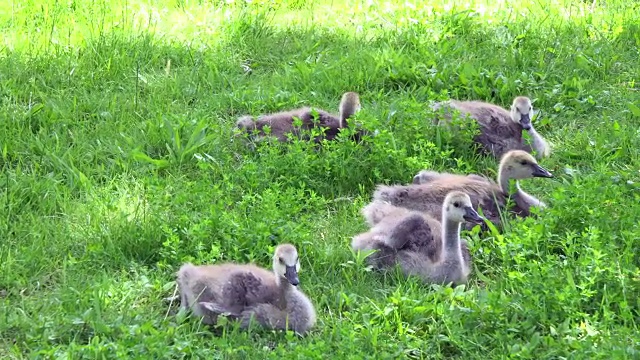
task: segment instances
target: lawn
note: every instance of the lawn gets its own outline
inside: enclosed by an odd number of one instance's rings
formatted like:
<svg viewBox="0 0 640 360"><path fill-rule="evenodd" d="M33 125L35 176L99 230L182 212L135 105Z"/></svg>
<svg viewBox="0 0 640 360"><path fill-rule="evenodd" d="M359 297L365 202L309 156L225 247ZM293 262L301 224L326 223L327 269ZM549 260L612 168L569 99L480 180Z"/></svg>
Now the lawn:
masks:
<svg viewBox="0 0 640 360"><path fill-rule="evenodd" d="M515 1L438 1L425 4L400 1L268 1L13 0L0 3L0 328L0 359L187 358L322 358L607 359L640 358L640 224L640 3L636 1ZM550 206L536 218L512 219L503 233L466 232L475 264L469 284L457 287L429 286L395 273L370 272L350 249L351 237L367 228L358 210L370 200L376 184L408 183L420 169L495 176L496 160L476 156L467 136L433 128L429 102L452 98L485 100L508 107L517 94L531 97L539 114L533 124L553 145L552 156L539 162L557 177L522 181L523 188ZM273 247L283 241L297 245L301 258L300 286L317 307L318 324L307 337L261 330L241 331L231 323L213 331L161 300L173 294L175 273L182 263L255 262L269 268ZM236 118L312 104L334 112L344 91L359 91L364 106L356 121L379 134L359 144L342 139L318 150L301 141L286 145L263 143L252 150L232 132Z"/></svg>

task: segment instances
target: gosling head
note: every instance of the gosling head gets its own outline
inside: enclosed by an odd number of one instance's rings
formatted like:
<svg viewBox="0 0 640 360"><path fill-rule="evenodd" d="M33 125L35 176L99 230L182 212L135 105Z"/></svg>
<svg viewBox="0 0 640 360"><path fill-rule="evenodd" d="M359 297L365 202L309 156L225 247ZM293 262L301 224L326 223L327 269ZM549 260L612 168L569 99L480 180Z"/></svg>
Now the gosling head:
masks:
<svg viewBox="0 0 640 360"><path fill-rule="evenodd" d="M291 285L297 286L299 283L298 272L300 268L300 265L296 248L290 244L282 244L277 246L274 252L273 261L273 269L276 275L281 278L285 278Z"/></svg>
<svg viewBox="0 0 640 360"><path fill-rule="evenodd" d="M480 224L484 222L485 218L479 215L473 207L469 195L460 191L451 191L446 197L443 204L443 210L445 218L448 220L454 221L458 223L469 222L475 224Z"/></svg>
<svg viewBox="0 0 640 360"><path fill-rule="evenodd" d="M515 98L512 104L510 113L513 121L520 124L525 130L530 130L532 126L531 119L533 114L533 110L531 101L528 97L520 96Z"/></svg>
<svg viewBox="0 0 640 360"><path fill-rule="evenodd" d="M500 170L501 176L505 176L510 179L525 179L534 177L553 178L554 176L547 170L538 164L535 158L530 154L521 150L512 150L503 155L500 165Z"/></svg>

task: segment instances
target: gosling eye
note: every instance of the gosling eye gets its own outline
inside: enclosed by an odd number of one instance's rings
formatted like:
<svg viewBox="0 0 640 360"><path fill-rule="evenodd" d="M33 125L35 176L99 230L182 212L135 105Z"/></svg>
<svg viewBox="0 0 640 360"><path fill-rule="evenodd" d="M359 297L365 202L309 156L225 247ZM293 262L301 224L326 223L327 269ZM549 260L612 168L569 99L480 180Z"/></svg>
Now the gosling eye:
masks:
<svg viewBox="0 0 640 360"><path fill-rule="evenodd" d="M529 109L530 112L532 110L532 106L530 106Z"/></svg>
<svg viewBox="0 0 640 360"><path fill-rule="evenodd" d="M279 260L280 264L284 265L284 261L283 258L280 257Z"/></svg>
<svg viewBox="0 0 640 360"><path fill-rule="evenodd" d="M523 160L519 163L522 165L527 165L527 161L525 160Z"/></svg>
<svg viewBox="0 0 640 360"><path fill-rule="evenodd" d="M460 207L460 203L458 202L454 202L454 207L459 208Z"/></svg>

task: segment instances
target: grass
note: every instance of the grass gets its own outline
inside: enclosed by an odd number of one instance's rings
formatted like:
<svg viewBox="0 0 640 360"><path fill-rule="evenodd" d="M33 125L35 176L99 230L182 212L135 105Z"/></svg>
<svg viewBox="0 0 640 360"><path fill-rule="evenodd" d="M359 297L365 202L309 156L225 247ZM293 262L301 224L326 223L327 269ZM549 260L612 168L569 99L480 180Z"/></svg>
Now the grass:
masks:
<svg viewBox="0 0 640 360"><path fill-rule="evenodd" d="M5 358L326 358L554 358L639 358L640 276L638 250L640 207L640 51L639 2L521 1L516 9L502 1L434 2L428 6L397 1L378 2L258 1L254 2L101 0L45 1L8 1L1 4L0 103L0 357ZM469 286L456 288L422 285L414 279L368 272L350 250L350 237L366 229L359 212L378 183L406 183L422 168L495 175L496 161L475 156L467 139L432 128L427 102L449 98L482 99L506 106L519 93L532 97L541 116L536 120L537 130L554 144L554 153L541 164L555 173L556 180L531 180L522 185L550 205L538 219L512 220L503 235L469 234L475 266ZM294 242L302 256L301 288L311 297L319 313L318 325L308 337L258 330L243 332L230 324L216 334L181 314L173 315L161 299L173 293L175 272L183 262L252 261L269 267L272 248L279 242ZM305 143L259 145L253 152L231 137L235 118L309 104L335 111L342 92L359 91L364 107L357 120L380 134L363 145L337 141L318 153Z"/></svg>

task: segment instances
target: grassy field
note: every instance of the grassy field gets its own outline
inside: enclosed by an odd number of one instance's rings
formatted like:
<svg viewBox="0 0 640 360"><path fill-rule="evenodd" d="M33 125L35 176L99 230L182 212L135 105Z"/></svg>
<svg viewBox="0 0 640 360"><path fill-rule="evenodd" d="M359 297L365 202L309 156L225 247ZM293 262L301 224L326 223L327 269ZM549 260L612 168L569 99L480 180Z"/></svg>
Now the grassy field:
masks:
<svg viewBox="0 0 640 360"><path fill-rule="evenodd" d="M519 1L516 9L502 1L382 2L241 1L13 0L0 3L0 169L0 359L187 358L322 358L607 359L640 358L640 256L637 248L640 243L640 4L636 1ZM467 233L476 265L468 287L427 286L396 273L384 274L367 271L349 248L351 237L367 228L359 213L377 183L406 183L423 168L495 176L496 161L475 156L467 139L432 128L428 102L452 98L485 100L508 106L514 95L530 95L540 113L534 125L554 145L552 157L541 161L557 178L528 180L521 185L550 206L538 219L512 220L502 235ZM215 333L161 301L174 292L174 273L183 262L254 261L268 268L274 244L287 241L297 245L302 258L301 287L318 307L318 325L308 337L258 330L243 333L231 324ZM235 118L309 104L335 111L344 91L359 91L364 105L357 121L380 134L360 145L341 140L317 152L305 143L261 145L252 152L231 135Z"/></svg>

